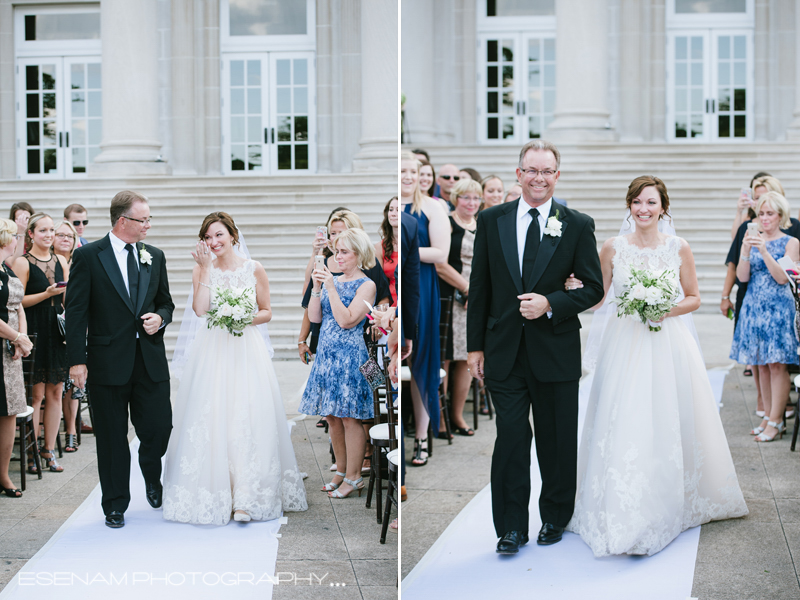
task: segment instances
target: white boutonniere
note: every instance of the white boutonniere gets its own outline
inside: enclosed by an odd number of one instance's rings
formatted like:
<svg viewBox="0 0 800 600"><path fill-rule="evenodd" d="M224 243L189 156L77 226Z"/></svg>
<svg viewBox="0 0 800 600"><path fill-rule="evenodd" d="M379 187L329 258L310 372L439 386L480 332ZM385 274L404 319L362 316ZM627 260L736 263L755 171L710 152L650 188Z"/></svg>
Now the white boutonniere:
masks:
<svg viewBox="0 0 800 600"><path fill-rule="evenodd" d="M152 265L152 256L146 249L143 244L139 251L140 257L140 263L147 265Z"/></svg>
<svg viewBox="0 0 800 600"><path fill-rule="evenodd" d="M544 231L544 235L548 235L554 237L560 237L562 234L562 223L558 219L558 209L555 216L548 217Z"/></svg>

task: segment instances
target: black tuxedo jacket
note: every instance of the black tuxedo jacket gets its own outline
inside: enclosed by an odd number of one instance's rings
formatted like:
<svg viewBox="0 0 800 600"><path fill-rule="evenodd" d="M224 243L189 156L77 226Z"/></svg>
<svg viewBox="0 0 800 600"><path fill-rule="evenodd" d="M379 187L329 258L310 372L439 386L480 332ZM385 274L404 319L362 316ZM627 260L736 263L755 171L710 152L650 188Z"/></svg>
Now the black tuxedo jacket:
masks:
<svg viewBox="0 0 800 600"><path fill-rule="evenodd" d="M420 299L420 269L418 224L416 219L401 212L400 216L402 229L401 240L401 263L402 261L400 286L401 306L401 323L403 340L407 339L416 342Z"/></svg>
<svg viewBox="0 0 800 600"><path fill-rule="evenodd" d="M602 273L594 233L594 222L590 217L553 202L548 217L555 215L562 224L561 237L543 235L529 281L522 282L517 245L516 218L519 199L514 202L502 204L481 212L478 219L469 289L467 332L467 351L483 351L485 355L485 374L488 379L503 380L509 375L514 364L521 337L525 334L531 369L537 380L544 382L560 382L580 379L581 373L580 326L579 313L598 303L603 297ZM535 320L523 319L518 295L531 292L546 296L552 309L552 319L545 315ZM565 281L573 272L585 287L565 292Z"/></svg>
<svg viewBox="0 0 800 600"><path fill-rule="evenodd" d="M66 300L66 322L67 356L69 366L86 363L91 383L110 386L123 385L128 382L133 371L137 332L147 373L154 382L168 381L170 377L163 338L165 326L151 336L146 334L140 316L147 313L155 313L162 317L164 326L171 322L174 306L169 291L165 258L162 251L150 245L137 243L137 258L143 245L152 257L152 265L139 263L138 297L137 306L133 306L108 235L102 239L80 248L74 252Z"/></svg>

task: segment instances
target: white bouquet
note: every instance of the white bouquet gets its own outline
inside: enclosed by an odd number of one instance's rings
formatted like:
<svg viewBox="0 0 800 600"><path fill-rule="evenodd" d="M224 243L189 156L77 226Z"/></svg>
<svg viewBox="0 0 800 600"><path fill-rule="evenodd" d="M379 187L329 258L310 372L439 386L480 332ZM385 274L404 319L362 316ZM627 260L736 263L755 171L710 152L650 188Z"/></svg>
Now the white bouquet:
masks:
<svg viewBox="0 0 800 600"><path fill-rule="evenodd" d="M618 305L618 316L629 315L636 315L645 323L649 325L650 331L661 331L661 323L656 323L676 305L675 301L678 296L678 280L675 273L671 270L661 271L652 271L644 269L630 269L630 274L623 293L613 301Z"/></svg>
<svg viewBox="0 0 800 600"><path fill-rule="evenodd" d="M206 313L207 325L209 329L215 326L226 330L236 337L242 336L245 327L251 324L257 311L256 293L254 288L223 288L215 287L212 291L213 299L212 308Z"/></svg>

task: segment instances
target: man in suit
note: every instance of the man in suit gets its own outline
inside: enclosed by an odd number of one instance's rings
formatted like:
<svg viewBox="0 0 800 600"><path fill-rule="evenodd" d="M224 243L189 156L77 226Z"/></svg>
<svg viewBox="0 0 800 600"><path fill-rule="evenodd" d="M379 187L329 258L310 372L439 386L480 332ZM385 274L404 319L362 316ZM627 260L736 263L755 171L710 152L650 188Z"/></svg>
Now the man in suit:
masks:
<svg viewBox="0 0 800 600"><path fill-rule="evenodd" d="M581 375L580 324L578 314L599 302L603 296L602 276L592 218L553 202L552 198L559 175L560 155L554 144L536 139L522 148L516 174L522 186L522 198L484 210L478 219L471 276L467 334L468 362L471 374L486 381L496 408L497 438L493 452L491 476L493 519L498 538L497 553L513 554L528 541L531 430L528 417L532 408L538 461L542 482L539 506L542 525L537 542L543 545L558 542L572 515L576 491L578 384ZM565 292L565 280L573 273L585 287Z"/></svg>
<svg viewBox="0 0 800 600"><path fill-rule="evenodd" d="M170 377L163 338L165 326L171 322L174 306L169 291L165 258L161 250L141 243L150 228L150 209L146 198L134 192L122 191L113 198L110 208L112 231L102 239L79 248L74 254L66 303L67 352L71 378L78 388L83 388L88 378L93 410L93 422L97 445L98 467L106 525L113 528L124 527L124 513L129 504L130 453L127 437L129 408L130 418L140 442L139 463L145 480L147 500L154 509L160 507L162 499L161 460L166 451L171 430Z"/></svg>

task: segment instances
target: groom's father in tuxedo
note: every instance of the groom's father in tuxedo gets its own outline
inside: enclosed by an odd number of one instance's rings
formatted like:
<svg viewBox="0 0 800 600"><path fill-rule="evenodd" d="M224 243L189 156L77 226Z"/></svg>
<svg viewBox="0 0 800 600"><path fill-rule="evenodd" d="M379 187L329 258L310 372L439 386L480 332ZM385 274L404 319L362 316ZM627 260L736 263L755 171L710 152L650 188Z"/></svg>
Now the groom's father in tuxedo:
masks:
<svg viewBox="0 0 800 600"><path fill-rule="evenodd" d="M171 430L170 377L163 338L164 328L172 319L174 307L169 291L164 253L156 248L142 243L150 227L150 210L146 197L134 192L122 191L112 199L110 211L112 231L102 239L79 248L74 254L66 300L66 323L67 351L71 378L79 389L88 381L93 410L93 422L97 445L98 467L106 525L116 528L124 526L124 513L130 502L130 453L127 437L129 416L140 441L139 463L145 482L148 501L155 509L162 504L161 459L166 451Z"/></svg>
<svg viewBox="0 0 800 600"><path fill-rule="evenodd" d="M542 481L539 505L542 526L538 538L539 545L558 542L573 513L576 490L578 383L581 375L580 324L578 314L599 302L603 296L602 276L592 218L552 201L559 175L560 153L552 143L536 139L522 148L516 173L523 190L520 199L485 210L479 215L469 290L467 341L469 369L473 375L486 381L496 408L497 437L492 458L491 483L494 526L499 537L497 553L512 554L528 541L529 516L531 431L529 417L532 408L537 454ZM565 292L565 281L573 272L585 287Z"/></svg>

